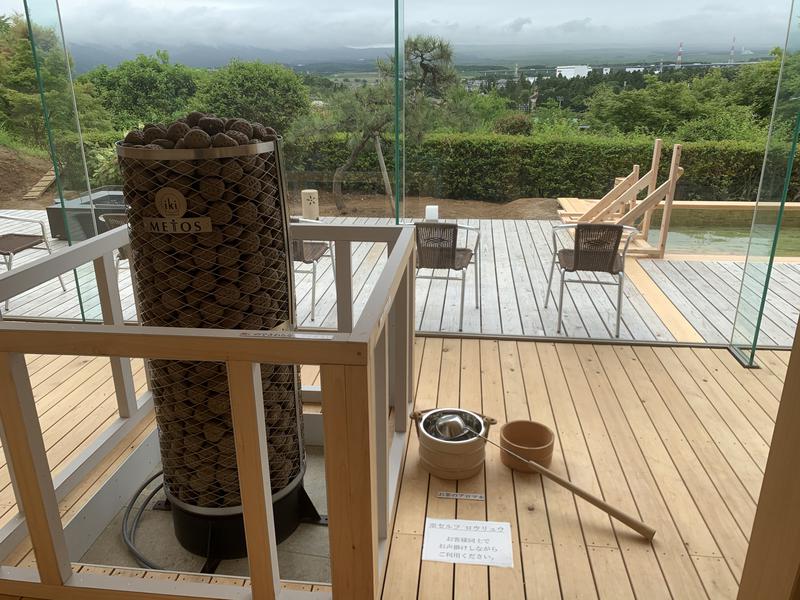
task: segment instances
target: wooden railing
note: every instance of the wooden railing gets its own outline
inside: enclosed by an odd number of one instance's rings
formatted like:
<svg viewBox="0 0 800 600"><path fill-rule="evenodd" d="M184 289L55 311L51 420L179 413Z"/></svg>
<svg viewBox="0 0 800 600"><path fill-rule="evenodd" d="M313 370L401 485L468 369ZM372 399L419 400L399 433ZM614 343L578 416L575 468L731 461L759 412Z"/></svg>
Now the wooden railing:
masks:
<svg viewBox="0 0 800 600"><path fill-rule="evenodd" d="M293 238L335 241L338 331L279 332L138 327L123 325L112 251L129 243L124 228L109 232L0 277L0 302L89 262L94 262L103 313L103 325L0 322L0 421L4 435L2 441L22 522L30 535L38 568L0 567L0 594L38 598L155 598L304 598L307 593L281 589L278 572L259 363L320 365L332 586L334 598L373 599L379 595L402 460L410 406L413 340L414 246L413 227L303 225L292 225ZM134 398L130 358L226 362L252 586L248 588L73 573L57 501L72 486L52 480L24 354L50 354L110 357L120 419L85 453L71 469L73 484L106 455L115 440L153 406L150 393ZM388 255L384 269L355 323L352 304L351 242L387 243ZM394 432L388 432L389 410L394 410Z"/></svg>

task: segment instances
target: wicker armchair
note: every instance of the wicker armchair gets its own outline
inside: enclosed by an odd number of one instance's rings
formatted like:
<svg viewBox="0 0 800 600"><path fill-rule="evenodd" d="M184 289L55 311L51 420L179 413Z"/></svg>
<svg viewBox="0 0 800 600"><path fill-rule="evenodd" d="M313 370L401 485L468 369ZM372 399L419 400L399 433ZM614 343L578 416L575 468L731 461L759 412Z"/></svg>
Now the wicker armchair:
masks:
<svg viewBox="0 0 800 600"><path fill-rule="evenodd" d="M461 280L461 301L459 327L460 332L463 328L463 324L466 272L469 265L474 263L476 271L475 284L475 302L476 308L480 308L480 264L479 260L480 242L480 232L478 228L451 223L433 222L416 222L417 279L426 279ZM473 248L461 248L457 246L459 229L476 232L475 244ZM445 276L429 275L419 275L419 269L441 269L449 272ZM449 271L461 271L461 277L451 277Z"/></svg>
<svg viewBox="0 0 800 600"><path fill-rule="evenodd" d="M580 223L553 226L553 255L544 307L548 306L555 267L558 263L560 274L560 282L558 306L558 322L557 333L561 331L563 308L563 296L565 284L572 282L587 284L618 285L615 337L619 337L623 297L625 260L630 242L639 233L635 227L610 224L596 224ZM617 277L617 281L598 281L575 279L566 279L566 273L576 273L580 271L609 274ZM575 229L573 249L559 247L557 237L558 231ZM622 251L619 250L623 234L627 234Z"/></svg>
<svg viewBox="0 0 800 600"><path fill-rule="evenodd" d="M120 227L127 226L127 215L124 213L106 213L98 217L99 221L104 224L106 232L107 231ZM129 261L131 257L131 250L129 245L127 245L118 249L115 261L115 267L118 271L121 261L125 260Z"/></svg>
<svg viewBox="0 0 800 600"><path fill-rule="evenodd" d="M7 270L11 271L13 264L14 256L26 250L42 250L52 254L52 248L43 222L38 220L4 215L0 215L0 219L11 221L38 225L42 234L17 233L13 232L9 233L0 234L0 254L6 266ZM62 276L59 274L58 278L63 291L67 291ZM5 310L9 310L10 306L10 300L5 300Z"/></svg>
<svg viewBox="0 0 800 600"><path fill-rule="evenodd" d="M310 270L296 268L294 273L306 274L311 273L312 277L311 296L311 310L310 315L311 321L315 321L317 266L318 262L326 256L330 258L333 276L335 286L336 278L336 270L334 253L333 248L333 242L310 241L300 240L292 240L291 247L292 261L297 262L312 266ZM309 223L316 224L320 221L310 219L306 219L299 217L290 217L290 223Z"/></svg>

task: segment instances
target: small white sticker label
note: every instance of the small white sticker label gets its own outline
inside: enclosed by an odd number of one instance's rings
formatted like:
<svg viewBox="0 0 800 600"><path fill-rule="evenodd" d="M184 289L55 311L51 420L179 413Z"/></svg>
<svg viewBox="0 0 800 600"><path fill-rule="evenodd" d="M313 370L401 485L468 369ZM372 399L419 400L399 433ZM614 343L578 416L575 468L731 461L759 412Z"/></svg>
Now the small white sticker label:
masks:
<svg viewBox="0 0 800 600"><path fill-rule="evenodd" d="M423 560L456 564L471 564L509 568L513 568L513 557L511 539L511 525L507 522L456 520L426 518L422 556Z"/></svg>
<svg viewBox="0 0 800 600"><path fill-rule="evenodd" d="M240 332L240 337L271 338L286 338L305 339L326 340L330 340L335 337L332 335L294 332L290 331L265 331L261 332L255 331L246 331L241 333Z"/></svg>
<svg viewBox="0 0 800 600"><path fill-rule="evenodd" d="M485 501L485 495L477 493L458 493L443 491L441 491L436 495L440 498L462 500Z"/></svg>

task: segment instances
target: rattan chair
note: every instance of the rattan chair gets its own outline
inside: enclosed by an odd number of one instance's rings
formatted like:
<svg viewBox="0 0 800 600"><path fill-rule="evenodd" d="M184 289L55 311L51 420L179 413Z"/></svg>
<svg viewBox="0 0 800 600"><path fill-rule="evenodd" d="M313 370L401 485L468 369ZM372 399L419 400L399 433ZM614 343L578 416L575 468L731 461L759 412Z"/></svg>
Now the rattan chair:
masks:
<svg viewBox="0 0 800 600"><path fill-rule="evenodd" d="M107 231L120 227L127 226L127 215L124 213L106 213L99 216L98 220L103 223ZM121 261L125 260L130 261L131 255L131 250L129 245L128 245L118 248L115 263L115 267L118 271Z"/></svg>
<svg viewBox="0 0 800 600"><path fill-rule="evenodd" d="M333 242L310 241L300 240L292 240L292 261L297 262L312 266L310 270L305 270L296 268L294 273L306 274L311 273L312 277L311 298L311 310L310 315L311 321L315 321L317 266L319 261L327 256L330 258L334 284L335 286L336 278L336 270L334 253L333 248ZM302 223L319 224L318 220L306 219L299 217L290 217L290 223Z"/></svg>
<svg viewBox="0 0 800 600"><path fill-rule="evenodd" d="M565 284L577 282L583 284L618 285L615 337L619 337L623 297L625 260L630 242L639 233L635 227L610 224L588 224L580 223L553 226L553 255L544 307L548 306L555 267L558 263L560 274L560 282L558 306L558 320L557 333L561 331L563 308L563 296ZM617 277L617 281L597 281L566 278L566 273L576 273L581 272L606 273ZM559 248L557 233L569 229L574 229L574 248ZM624 233L627 234L621 253L620 247Z"/></svg>
<svg viewBox="0 0 800 600"><path fill-rule="evenodd" d="M12 270L13 264L14 256L26 250L42 250L52 254L52 248L43 222L39 220L5 215L0 215L0 219L18 222L35 224L39 226L41 230L41 235L37 234L19 233L8 233L0 234L0 257L2 257L8 271ZM58 278L63 291L67 290L61 275L60 274ZM10 299L5 300L5 310L9 310L10 304Z"/></svg>
<svg viewBox="0 0 800 600"><path fill-rule="evenodd" d="M469 265L474 263L476 271L475 284L475 298L476 308L480 308L480 232L478 228L451 223L433 222L425 222L415 223L416 231L417 279L461 280L461 300L459 326L460 332L463 328L464 303L466 280L466 272ZM475 244L473 248L457 247L459 229L476 232ZM443 270L448 270L446 276L428 275L420 275L420 269ZM451 277L449 271L461 271L461 277Z"/></svg>

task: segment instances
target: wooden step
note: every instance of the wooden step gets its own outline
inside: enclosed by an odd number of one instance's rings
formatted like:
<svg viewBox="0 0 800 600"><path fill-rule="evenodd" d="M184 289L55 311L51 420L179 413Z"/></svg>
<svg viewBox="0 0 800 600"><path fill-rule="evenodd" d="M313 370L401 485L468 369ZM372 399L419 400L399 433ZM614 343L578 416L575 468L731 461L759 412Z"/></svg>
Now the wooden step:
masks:
<svg viewBox="0 0 800 600"><path fill-rule="evenodd" d="M55 181L55 172L52 168L23 196L23 200L37 200L50 188Z"/></svg>

